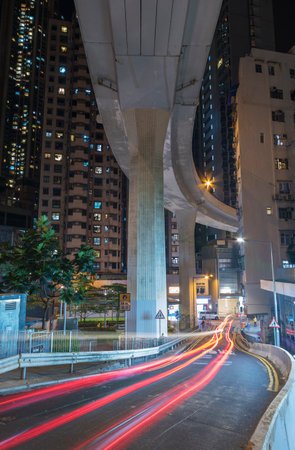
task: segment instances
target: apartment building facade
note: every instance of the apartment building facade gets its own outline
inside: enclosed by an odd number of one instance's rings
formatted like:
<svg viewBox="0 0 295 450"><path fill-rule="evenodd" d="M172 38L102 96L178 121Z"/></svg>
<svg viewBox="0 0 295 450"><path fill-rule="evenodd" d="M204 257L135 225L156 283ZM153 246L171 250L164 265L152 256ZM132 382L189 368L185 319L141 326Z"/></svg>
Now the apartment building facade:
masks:
<svg viewBox="0 0 295 450"><path fill-rule="evenodd" d="M268 292L260 290L260 280L272 279L270 245L272 244L275 273L278 267L292 265L288 252L294 243L295 233L295 127L295 56L294 48L289 54L256 49L252 49L250 56L241 59L239 75L240 83L237 95L235 137L237 148L238 203L240 218L241 233L248 242L243 245L242 252L244 259L244 280L246 301L248 306L248 312L257 314L270 311L272 306L272 297Z"/></svg>
<svg viewBox="0 0 295 450"><path fill-rule="evenodd" d="M77 251L81 244L87 244L94 248L97 256L95 264L97 280L103 276L120 274L126 270L126 255L121 253L122 242L125 238L125 227L126 217L122 212L122 173L108 143L94 97L85 54L77 20L67 21L51 17L48 27L47 72L45 91L45 101L39 203L39 215L47 215L59 237L61 247L69 257Z"/></svg>

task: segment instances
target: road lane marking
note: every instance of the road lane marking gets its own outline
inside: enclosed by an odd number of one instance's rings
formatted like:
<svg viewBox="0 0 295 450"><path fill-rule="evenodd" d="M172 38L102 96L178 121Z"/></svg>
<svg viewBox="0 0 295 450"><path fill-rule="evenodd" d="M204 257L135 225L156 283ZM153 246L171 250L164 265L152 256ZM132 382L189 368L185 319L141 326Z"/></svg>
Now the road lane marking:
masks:
<svg viewBox="0 0 295 450"><path fill-rule="evenodd" d="M235 331L234 333L234 341L235 345L238 350L256 358L265 366L268 372L269 377L270 381L267 390L275 392L278 392L279 388L279 380L277 372L273 365L263 357L262 357L244 349L237 343L237 341L236 337L237 333Z"/></svg>

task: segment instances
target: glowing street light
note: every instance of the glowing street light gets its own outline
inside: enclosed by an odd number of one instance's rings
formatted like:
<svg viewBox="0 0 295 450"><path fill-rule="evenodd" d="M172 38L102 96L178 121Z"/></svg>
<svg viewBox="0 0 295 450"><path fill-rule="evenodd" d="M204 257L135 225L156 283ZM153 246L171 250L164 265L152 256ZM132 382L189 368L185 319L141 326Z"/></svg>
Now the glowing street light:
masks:
<svg viewBox="0 0 295 450"><path fill-rule="evenodd" d="M250 242L254 243L258 243L269 244L270 246L270 250L271 268L272 272L273 290L274 307L275 319L278 324L278 308L277 304L276 285L274 271L273 252L273 248L272 243L273 242L269 241L249 240L242 237L238 237L236 240L240 243ZM276 346L280 347L280 338L279 329L275 327L274 331L274 335L275 345Z"/></svg>

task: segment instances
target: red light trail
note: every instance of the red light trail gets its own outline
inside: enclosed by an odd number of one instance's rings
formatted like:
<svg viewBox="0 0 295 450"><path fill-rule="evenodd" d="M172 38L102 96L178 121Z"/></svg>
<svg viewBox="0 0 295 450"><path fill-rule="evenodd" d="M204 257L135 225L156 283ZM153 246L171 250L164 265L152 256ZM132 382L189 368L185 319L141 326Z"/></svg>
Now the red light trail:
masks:
<svg viewBox="0 0 295 450"><path fill-rule="evenodd" d="M53 397L66 395L75 391L96 386L116 380L138 375L148 371L162 369L165 365L174 364L180 360L185 359L211 346L214 338L213 336L208 342L199 347L194 350L188 351L176 356L167 357L157 361L154 361L128 368L122 369L108 373L102 373L85 378L66 382L56 385L37 389L31 392L20 393L12 395L0 401L0 413L26 406L33 403ZM226 323L222 323L216 330L222 330Z"/></svg>
<svg viewBox="0 0 295 450"><path fill-rule="evenodd" d="M72 421L113 402L129 394L137 391L151 384L161 380L183 369L202 357L217 346L218 342L222 339L222 330L218 337L216 333L210 341L194 350L185 353L176 357L170 357L163 360L147 364L117 372L124 372L139 374L151 369L158 369L168 362L173 363L182 359L189 359L178 366L127 387L126 387L77 409L54 419L18 434L0 442L0 447L4 449L11 448L43 434ZM217 373L221 366L220 362L226 357L227 353L216 358L214 367L208 372L208 368L202 371L203 377L201 381L197 375L196 384L184 390L147 417L143 419L145 423L150 423L159 416L160 413L163 413L178 402L205 386L213 377ZM39 389L38 395L38 400L41 400L40 395L47 399L51 394L60 390L49 389L41 394ZM114 373L100 379L101 384L107 380L118 378L117 373ZM73 391L78 384L74 382L70 382L70 389L66 389L65 395ZM97 380L93 383L95 377L90 377L89 385L98 384ZM227 323L226 321L218 328L223 330ZM18 400L23 403L19 406L24 406L25 398ZM85 380L82 380L82 385L79 389L85 386ZM227 331L227 340L229 335L230 324ZM58 387L63 387L69 383L64 383ZM135 429L139 429L139 424Z"/></svg>
<svg viewBox="0 0 295 450"><path fill-rule="evenodd" d="M219 355L210 363L195 377L188 382L187 381L165 393L165 395L151 402L122 421L103 431L94 437L74 449L78 450L86 447L90 449L101 449L106 450L126 448L126 445L135 440L138 436L146 431L147 427L151 427L163 417L173 410L180 404L206 386L213 379L220 369L222 365L230 355L234 345L229 335L230 325L227 330L226 337L228 343L223 353ZM101 438L104 438L100 442L96 442Z"/></svg>

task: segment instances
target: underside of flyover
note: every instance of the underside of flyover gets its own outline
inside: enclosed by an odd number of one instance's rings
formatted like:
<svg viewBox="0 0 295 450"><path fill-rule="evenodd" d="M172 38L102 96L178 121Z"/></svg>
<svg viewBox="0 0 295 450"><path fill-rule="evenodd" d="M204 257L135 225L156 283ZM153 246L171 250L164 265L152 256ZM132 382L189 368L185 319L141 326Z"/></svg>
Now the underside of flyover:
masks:
<svg viewBox="0 0 295 450"><path fill-rule="evenodd" d="M96 0L75 0L83 40L94 90L99 110L110 145L120 166L129 179L128 246L128 269L127 288L131 295L131 310L127 315L127 335L160 337L167 334L167 321L154 319L160 309L167 319L167 304L164 217L164 207L176 213L180 231L180 299L181 329L194 327L196 319L192 285L195 268L193 231L195 222L236 232L238 225L235 211L209 194L198 177L193 164L191 142L198 95L202 77L222 0Z"/></svg>

